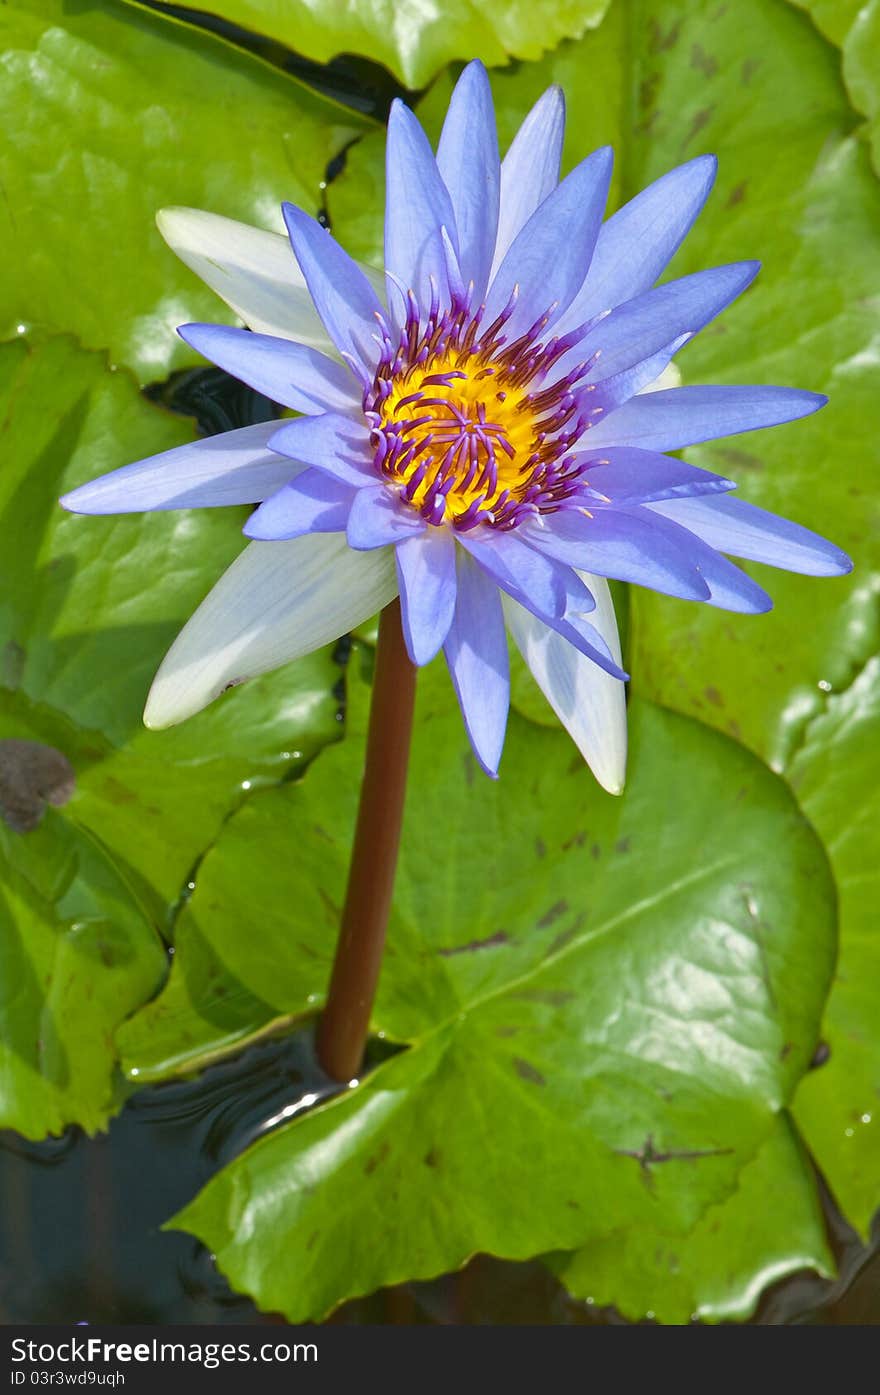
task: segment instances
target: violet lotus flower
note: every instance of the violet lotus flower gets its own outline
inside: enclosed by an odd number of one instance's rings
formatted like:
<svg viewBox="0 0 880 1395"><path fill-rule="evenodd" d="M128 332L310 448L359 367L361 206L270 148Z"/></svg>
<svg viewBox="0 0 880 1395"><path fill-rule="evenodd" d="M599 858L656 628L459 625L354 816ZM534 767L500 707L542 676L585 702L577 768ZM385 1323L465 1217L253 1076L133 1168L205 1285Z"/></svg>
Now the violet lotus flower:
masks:
<svg viewBox="0 0 880 1395"><path fill-rule="evenodd" d="M717 267L654 286L705 203L715 175L715 158L700 156L663 176L603 223L613 152L600 148L559 182L564 116L563 94L553 87L538 101L500 162L488 75L478 61L466 67L453 94L436 155L412 111L396 100L388 129L384 276L357 264L319 223L297 207L283 206L289 240L208 213L172 208L159 216L168 244L246 321L247 329L195 323L179 329L184 339L220 367L301 416L231 431L125 467L65 495L66 509L92 514L260 503L243 530L251 541L191 618L159 668L145 710L146 725L163 728L196 712L233 684L286 663L351 630L399 595L406 646L414 664L425 665L443 648L475 755L490 775L499 767L509 703L507 631L600 782L615 793L623 786L626 741L624 675L607 577L738 612L762 612L772 604L764 590L722 553L816 575L843 574L851 563L838 548L799 526L731 496L733 482L666 454L692 444L794 420L824 405L824 396L785 387L687 386L650 391L682 346L749 286L759 267L751 261Z"/></svg>

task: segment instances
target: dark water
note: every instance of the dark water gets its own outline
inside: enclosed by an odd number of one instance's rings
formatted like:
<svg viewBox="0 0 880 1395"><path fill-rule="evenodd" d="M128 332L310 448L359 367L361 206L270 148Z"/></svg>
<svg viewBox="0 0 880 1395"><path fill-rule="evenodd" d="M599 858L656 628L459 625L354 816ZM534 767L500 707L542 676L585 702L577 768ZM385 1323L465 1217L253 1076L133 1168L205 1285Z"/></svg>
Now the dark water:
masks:
<svg viewBox="0 0 880 1395"><path fill-rule="evenodd" d="M257 1139L305 1095L326 1095L329 1085L314 1061L308 1032L258 1044L231 1061L211 1067L195 1080L145 1088L134 1095L105 1135L91 1141L74 1129L60 1139L30 1145L11 1133L0 1134L0 1322L229 1323L277 1321L231 1291L200 1242L178 1232L162 1232L160 1226L204 1185L212 1173ZM480 1256L461 1273L430 1282L407 1285L345 1306L332 1321L379 1323L620 1324L619 1315L572 1301L540 1263L508 1263ZM843 1279L834 1285L809 1274L793 1276L766 1295L755 1321L771 1324L814 1323L848 1324L880 1322L880 1246L864 1251L829 1207L829 1221L843 1267Z"/></svg>

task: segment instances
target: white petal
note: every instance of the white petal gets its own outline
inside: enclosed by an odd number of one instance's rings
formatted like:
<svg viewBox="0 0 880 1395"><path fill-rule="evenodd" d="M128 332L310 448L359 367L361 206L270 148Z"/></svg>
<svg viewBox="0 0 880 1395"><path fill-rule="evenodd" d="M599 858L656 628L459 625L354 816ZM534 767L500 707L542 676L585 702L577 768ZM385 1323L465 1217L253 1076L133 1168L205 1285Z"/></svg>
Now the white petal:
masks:
<svg viewBox="0 0 880 1395"><path fill-rule="evenodd" d="M160 211L157 216L158 229L174 252L243 319L252 330L297 341L339 358L317 314L286 235L265 231L210 212L174 206Z"/></svg>
<svg viewBox="0 0 880 1395"><path fill-rule="evenodd" d="M161 665L149 693L144 716L146 726L156 729L173 725L201 710L229 687L276 668L329 643L376 613L398 594L392 549L358 552L349 548L342 534L308 535L289 541L251 543L230 566L178 636Z"/></svg>
<svg viewBox="0 0 880 1395"><path fill-rule="evenodd" d="M625 776L627 741L625 690L623 683L607 674L560 636L506 595L503 602L507 625L535 679L554 711L569 733L602 787L614 795L622 792ZM580 571L580 576L595 597L596 608L589 618L605 639L616 662L621 663L620 641L609 588L605 579Z"/></svg>

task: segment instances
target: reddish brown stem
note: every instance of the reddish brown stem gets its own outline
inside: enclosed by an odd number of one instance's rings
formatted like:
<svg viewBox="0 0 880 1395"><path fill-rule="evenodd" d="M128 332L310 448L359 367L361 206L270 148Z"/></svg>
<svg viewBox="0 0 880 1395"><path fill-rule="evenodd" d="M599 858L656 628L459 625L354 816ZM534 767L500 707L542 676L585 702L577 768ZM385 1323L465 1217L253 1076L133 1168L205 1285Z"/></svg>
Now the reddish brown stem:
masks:
<svg viewBox="0 0 880 1395"><path fill-rule="evenodd" d="M393 889L405 796L417 672L409 659L403 639L399 600L395 600L381 613L367 743L366 760L339 939L327 999L317 1032L317 1052L320 1065L329 1076L343 1083L357 1077L360 1072L381 965Z"/></svg>

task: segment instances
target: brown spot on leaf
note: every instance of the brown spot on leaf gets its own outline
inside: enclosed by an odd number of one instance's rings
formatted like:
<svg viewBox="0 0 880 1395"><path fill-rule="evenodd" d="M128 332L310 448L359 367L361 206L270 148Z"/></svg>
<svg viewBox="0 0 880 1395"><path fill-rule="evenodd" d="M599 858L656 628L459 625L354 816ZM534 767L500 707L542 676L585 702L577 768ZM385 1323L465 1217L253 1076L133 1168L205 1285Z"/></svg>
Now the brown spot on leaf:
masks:
<svg viewBox="0 0 880 1395"><path fill-rule="evenodd" d="M537 929L544 929L550 926L569 910L569 904L565 899L561 899L552 905L537 922Z"/></svg>
<svg viewBox="0 0 880 1395"><path fill-rule="evenodd" d="M516 1071L519 1076L530 1083L540 1086L546 1085L545 1077L529 1062L521 1058L513 1058L513 1063Z"/></svg>
<svg viewBox="0 0 880 1395"><path fill-rule="evenodd" d="M831 1055L831 1049L828 1043L823 1040L818 1043L809 1064L809 1069L816 1069L826 1064Z"/></svg>
<svg viewBox="0 0 880 1395"><path fill-rule="evenodd" d="M740 181L732 190L724 206L728 209L735 207L744 199L747 187L747 181Z"/></svg>
<svg viewBox="0 0 880 1395"><path fill-rule="evenodd" d="M682 142L682 149L685 149L700 133L708 123L712 116L714 111L714 107L701 108L694 116L689 129Z"/></svg>
<svg viewBox="0 0 880 1395"><path fill-rule="evenodd" d="M629 836L619 838L615 845L615 852L622 855L630 852L631 840Z"/></svg>
<svg viewBox="0 0 880 1395"><path fill-rule="evenodd" d="M718 70L718 63L716 59L704 50L700 44L696 43L692 45L690 56L690 66L701 72L708 78L714 77Z"/></svg>
<svg viewBox="0 0 880 1395"><path fill-rule="evenodd" d="M440 1163L442 1154L439 1149L435 1147L431 1147L424 1157L424 1162L426 1166L433 1168L437 1168Z"/></svg>
<svg viewBox="0 0 880 1395"><path fill-rule="evenodd" d="M585 920L585 916L581 912L573 926L559 933L552 942L547 951L548 956L555 954L570 943Z"/></svg>
<svg viewBox="0 0 880 1395"><path fill-rule="evenodd" d="M585 831L579 830L562 844L562 850L567 851L574 847L583 847L587 836Z"/></svg>
<svg viewBox="0 0 880 1395"><path fill-rule="evenodd" d="M458 954L473 952L488 948L500 946L511 942L511 937L507 931L500 929L492 935L481 940L473 940L463 945L439 948L436 952L440 957L450 957Z"/></svg>
<svg viewBox="0 0 880 1395"><path fill-rule="evenodd" d="M721 707L725 704L722 696L716 687L709 685L704 690L704 695L708 701L717 707Z"/></svg>
<svg viewBox="0 0 880 1395"><path fill-rule="evenodd" d="M386 1160L390 1150L390 1143L386 1140L374 1154L370 1156L364 1166L364 1173L369 1175Z"/></svg>
<svg viewBox="0 0 880 1395"><path fill-rule="evenodd" d="M76 780L74 769L65 755L51 746L33 741L6 739L0 741L0 815L15 832L24 833L35 829L41 820L47 803L59 808L67 803L74 793Z"/></svg>
<svg viewBox="0 0 880 1395"><path fill-rule="evenodd" d="M677 43L681 28L680 20L669 27L665 32L657 19L652 17L649 22L649 29L648 38L650 50L657 53L668 51Z"/></svg>
<svg viewBox="0 0 880 1395"><path fill-rule="evenodd" d="M540 837L535 839L535 848L536 856L541 859L545 857L547 850L546 845Z"/></svg>

